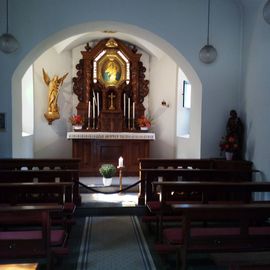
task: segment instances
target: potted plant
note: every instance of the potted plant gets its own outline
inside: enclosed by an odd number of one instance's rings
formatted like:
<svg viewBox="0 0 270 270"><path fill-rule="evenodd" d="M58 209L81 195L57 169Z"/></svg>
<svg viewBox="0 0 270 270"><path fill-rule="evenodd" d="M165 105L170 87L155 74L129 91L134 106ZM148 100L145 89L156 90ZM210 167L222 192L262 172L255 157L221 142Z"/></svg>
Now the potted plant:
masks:
<svg viewBox="0 0 270 270"><path fill-rule="evenodd" d="M82 128L84 121L82 116L80 115L72 115L69 119L71 123L73 126L73 128L74 130L78 130L82 129Z"/></svg>
<svg viewBox="0 0 270 270"><path fill-rule="evenodd" d="M100 174L103 176L103 182L104 186L110 186L112 182L112 177L115 175L116 171L116 167L112 164L102 164L102 165L99 169Z"/></svg>

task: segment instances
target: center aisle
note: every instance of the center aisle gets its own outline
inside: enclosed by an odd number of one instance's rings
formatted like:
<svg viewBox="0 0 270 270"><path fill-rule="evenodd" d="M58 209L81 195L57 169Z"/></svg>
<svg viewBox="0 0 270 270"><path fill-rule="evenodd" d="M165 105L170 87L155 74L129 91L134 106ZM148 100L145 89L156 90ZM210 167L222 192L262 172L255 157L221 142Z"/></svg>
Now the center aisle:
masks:
<svg viewBox="0 0 270 270"><path fill-rule="evenodd" d="M124 270L137 269L154 270L156 269L143 234L137 217L133 216L105 216L103 217L86 217L82 237L79 256L76 270L85 270L90 269L94 270L103 269L119 269Z"/></svg>

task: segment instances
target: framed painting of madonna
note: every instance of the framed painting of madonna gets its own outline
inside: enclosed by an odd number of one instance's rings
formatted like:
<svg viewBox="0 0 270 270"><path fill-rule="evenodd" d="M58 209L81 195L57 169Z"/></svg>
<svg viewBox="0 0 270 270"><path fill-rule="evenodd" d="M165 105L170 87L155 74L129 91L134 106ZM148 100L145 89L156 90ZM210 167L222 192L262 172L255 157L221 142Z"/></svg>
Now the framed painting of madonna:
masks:
<svg viewBox="0 0 270 270"><path fill-rule="evenodd" d="M107 50L106 54L104 54L103 58L102 56L98 62L98 77L99 81L107 87L111 86L118 87L122 82L126 80L126 64L125 62L117 52L118 51L110 49L112 50Z"/></svg>

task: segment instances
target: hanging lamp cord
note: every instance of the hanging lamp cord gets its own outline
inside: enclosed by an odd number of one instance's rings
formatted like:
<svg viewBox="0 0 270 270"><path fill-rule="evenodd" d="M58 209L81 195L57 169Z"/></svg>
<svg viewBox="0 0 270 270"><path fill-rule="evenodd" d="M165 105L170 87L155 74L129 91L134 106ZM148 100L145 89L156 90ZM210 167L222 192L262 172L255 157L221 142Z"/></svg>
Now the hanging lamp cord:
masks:
<svg viewBox="0 0 270 270"><path fill-rule="evenodd" d="M9 27L8 23L9 19L8 21L8 0L6 0L6 22L7 20L6 25L6 33L8 33L8 25Z"/></svg>
<svg viewBox="0 0 270 270"><path fill-rule="evenodd" d="M209 45L209 33L210 19L210 0L208 0L208 19L207 34L207 45Z"/></svg>

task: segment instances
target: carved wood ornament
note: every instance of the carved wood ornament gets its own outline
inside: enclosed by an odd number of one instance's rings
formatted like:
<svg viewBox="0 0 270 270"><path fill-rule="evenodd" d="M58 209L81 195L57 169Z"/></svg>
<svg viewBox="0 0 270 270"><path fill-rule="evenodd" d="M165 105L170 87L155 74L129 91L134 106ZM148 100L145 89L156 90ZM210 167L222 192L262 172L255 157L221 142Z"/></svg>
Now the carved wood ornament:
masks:
<svg viewBox="0 0 270 270"><path fill-rule="evenodd" d="M86 121L84 127L85 130L94 131L109 131L113 132L130 131L135 131L138 129L137 124L137 119L144 114L145 108L143 104L144 98L149 94L149 81L145 79L145 74L146 69L140 60L141 56L133 45L131 46L117 39L105 39L100 41L92 48L87 44L84 51L81 52L82 58L76 66L77 72L77 76L73 78L73 91L78 97L77 113L83 116Z"/></svg>

